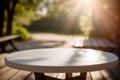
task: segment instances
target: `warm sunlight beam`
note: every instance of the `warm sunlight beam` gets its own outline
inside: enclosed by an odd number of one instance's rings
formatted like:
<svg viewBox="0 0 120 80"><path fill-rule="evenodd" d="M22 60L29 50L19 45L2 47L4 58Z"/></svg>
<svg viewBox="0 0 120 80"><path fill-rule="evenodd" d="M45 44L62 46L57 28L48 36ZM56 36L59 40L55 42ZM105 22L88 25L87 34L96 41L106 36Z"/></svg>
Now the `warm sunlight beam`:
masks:
<svg viewBox="0 0 120 80"><path fill-rule="evenodd" d="M74 2L75 3L77 4L75 5L73 10L72 11L70 15L71 15L69 19L68 17L68 19L64 25L63 27L65 31L71 29L71 28L74 24L75 22L79 17L81 13L82 8L81 7L85 6L83 5L81 0L80 1L74 0ZM73 1L73 0L70 0L72 1Z"/></svg>
<svg viewBox="0 0 120 80"><path fill-rule="evenodd" d="M115 31L115 27L117 26L118 19L118 15L113 11L114 7L113 5L112 7L112 3L106 0L103 1L103 2L100 0L72 0L68 1L65 5L74 5L73 8L69 14L70 14L70 16L66 21L63 27L63 28L66 32L66 30L71 30L73 26L74 28L77 21L79 25L78 26L80 29L84 31L85 30L86 32L87 28L90 29L101 27L102 27L101 30L104 28L104 30L106 30L113 31L113 27L112 29L113 26Z"/></svg>
<svg viewBox="0 0 120 80"><path fill-rule="evenodd" d="M70 4L75 5L73 10L71 11L70 15L71 15L69 19L68 17L68 19L64 25L63 28L65 31L68 30L70 30L73 26L76 27L74 25L76 24L74 23L78 21L79 23L80 16L82 19L82 16L87 16L87 15L90 16L91 15L91 11L93 0L72 0L67 3L65 4L68 5L72 5ZM83 17L83 18L84 18L85 17Z"/></svg>
<svg viewBox="0 0 120 80"><path fill-rule="evenodd" d="M87 4L91 4L92 2L92 0L83 0L85 4L86 3Z"/></svg>
<svg viewBox="0 0 120 80"><path fill-rule="evenodd" d="M104 5L106 4L104 4L97 1L95 1L92 7L94 12L93 16L94 15L99 15L99 19L102 24L102 27L103 25L104 29L107 29L108 31L108 29L112 31L116 29L117 23L118 21L117 14L112 11L109 7L109 4ZM106 6L108 7L106 9L105 5ZM115 28L112 28L113 27Z"/></svg>

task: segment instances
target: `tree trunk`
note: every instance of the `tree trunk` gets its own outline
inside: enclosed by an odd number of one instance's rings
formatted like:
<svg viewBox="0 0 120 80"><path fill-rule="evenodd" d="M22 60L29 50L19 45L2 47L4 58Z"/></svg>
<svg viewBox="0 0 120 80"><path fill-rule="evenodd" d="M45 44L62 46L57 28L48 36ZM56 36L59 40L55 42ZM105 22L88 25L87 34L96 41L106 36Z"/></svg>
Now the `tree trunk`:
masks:
<svg viewBox="0 0 120 80"><path fill-rule="evenodd" d="M4 27L4 16L5 18L4 14L4 10L5 8L4 4L4 0L0 0L0 7L1 5L0 10L0 37L4 35L3 29Z"/></svg>
<svg viewBox="0 0 120 80"><path fill-rule="evenodd" d="M15 11L15 8L18 0L12 0L12 4L13 2L11 9L8 5L7 9L7 13L8 15L7 24L6 35L11 35L12 33L12 27L13 29L12 24ZM9 6L11 2L9 2L8 4Z"/></svg>
<svg viewBox="0 0 120 80"><path fill-rule="evenodd" d="M13 17L13 13L9 12L8 13L7 26L6 35L10 35L12 32L12 27Z"/></svg>

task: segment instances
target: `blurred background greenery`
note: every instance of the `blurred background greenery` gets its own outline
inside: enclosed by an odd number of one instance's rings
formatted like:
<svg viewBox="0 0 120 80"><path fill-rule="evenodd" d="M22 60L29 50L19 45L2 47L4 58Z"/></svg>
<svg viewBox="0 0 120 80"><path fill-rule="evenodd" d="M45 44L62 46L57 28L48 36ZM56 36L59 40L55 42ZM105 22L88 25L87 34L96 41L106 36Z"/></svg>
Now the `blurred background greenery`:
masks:
<svg viewBox="0 0 120 80"><path fill-rule="evenodd" d="M30 34L34 32L52 32L62 34L67 34L71 35L75 34L76 35L80 35L94 37L102 37L110 39L115 37L116 31L118 27L119 23L119 13L120 11L118 11L119 7L118 0L111 1L107 0L64 0L16 0L17 2L15 7L14 12L12 23L12 29L11 34L17 34L21 35L21 40L26 40L30 38ZM6 9L5 13L4 11L5 17L4 22L4 26L8 25L7 20L9 17L9 11ZM8 2L9 4L9 9L11 6L10 4L15 2L15 0L5 0L7 4ZM4 27L4 32L7 32L7 27Z"/></svg>

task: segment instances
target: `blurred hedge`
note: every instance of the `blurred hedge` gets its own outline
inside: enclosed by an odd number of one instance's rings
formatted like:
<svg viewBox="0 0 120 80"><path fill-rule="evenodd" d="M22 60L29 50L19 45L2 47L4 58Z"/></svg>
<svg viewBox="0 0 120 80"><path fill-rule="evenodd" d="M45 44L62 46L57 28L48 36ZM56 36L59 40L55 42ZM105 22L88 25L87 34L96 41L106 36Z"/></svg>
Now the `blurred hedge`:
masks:
<svg viewBox="0 0 120 80"><path fill-rule="evenodd" d="M19 35L20 35L19 41L20 40L28 40L30 38L30 34L27 30L27 29L21 26L15 26L14 28L13 26L12 34Z"/></svg>

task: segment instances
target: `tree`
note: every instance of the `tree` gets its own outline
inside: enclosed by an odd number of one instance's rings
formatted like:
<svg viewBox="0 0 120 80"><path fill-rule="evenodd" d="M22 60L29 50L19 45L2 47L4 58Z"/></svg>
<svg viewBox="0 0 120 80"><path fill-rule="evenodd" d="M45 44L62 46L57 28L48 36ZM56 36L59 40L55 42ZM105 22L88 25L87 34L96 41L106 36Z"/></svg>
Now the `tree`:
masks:
<svg viewBox="0 0 120 80"><path fill-rule="evenodd" d="M12 27L13 18L14 20L15 9L17 4L25 4L23 5L27 8L25 9L31 9L29 8L35 9L39 3L40 1L44 1L42 0L0 0L0 36L9 35L11 35L13 26ZM4 33L4 29L3 31L4 27L6 27L6 33ZM6 21L6 26L4 25L4 21ZM6 16L5 14L5 10L7 14Z"/></svg>
<svg viewBox="0 0 120 80"><path fill-rule="evenodd" d="M10 35L12 32L12 24L15 11L15 8L17 4L18 0L6 0L6 4L7 16L7 24L6 28L7 26L6 31L6 35ZM11 6L11 4L12 4L12 5Z"/></svg>
<svg viewBox="0 0 120 80"><path fill-rule="evenodd" d="M5 5L5 1L4 0L0 0L0 37L3 36L3 32L4 24L4 16L5 18L4 13Z"/></svg>
<svg viewBox="0 0 120 80"><path fill-rule="evenodd" d="M0 0L0 36L8 35L11 34L12 28L12 24L14 13L15 7L17 3L18 0ZM3 30L5 26L4 24L5 18L5 9L7 13L7 25L6 29L7 27L6 34L4 34L4 30Z"/></svg>

